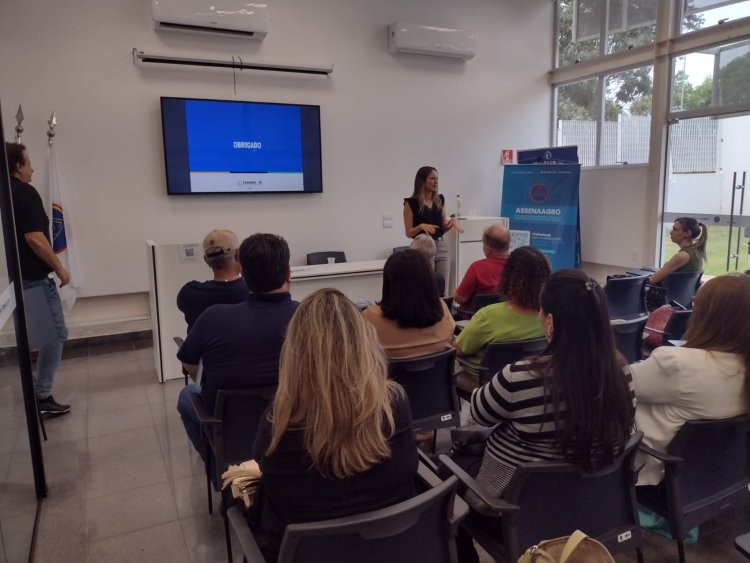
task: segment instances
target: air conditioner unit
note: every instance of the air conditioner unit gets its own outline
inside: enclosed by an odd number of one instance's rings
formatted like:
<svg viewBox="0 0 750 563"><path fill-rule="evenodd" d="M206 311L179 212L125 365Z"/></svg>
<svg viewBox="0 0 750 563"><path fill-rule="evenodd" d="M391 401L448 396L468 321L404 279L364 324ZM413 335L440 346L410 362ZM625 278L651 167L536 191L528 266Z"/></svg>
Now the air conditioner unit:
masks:
<svg viewBox="0 0 750 563"><path fill-rule="evenodd" d="M250 2L241 0L152 0L152 10L157 30L170 30L212 33L259 40L263 40L268 32L270 19L267 4Z"/></svg>
<svg viewBox="0 0 750 563"><path fill-rule="evenodd" d="M396 22L388 27L389 39L389 52L394 53L404 53L435 56L466 60L472 59L476 51L476 33L470 31L400 22Z"/></svg>

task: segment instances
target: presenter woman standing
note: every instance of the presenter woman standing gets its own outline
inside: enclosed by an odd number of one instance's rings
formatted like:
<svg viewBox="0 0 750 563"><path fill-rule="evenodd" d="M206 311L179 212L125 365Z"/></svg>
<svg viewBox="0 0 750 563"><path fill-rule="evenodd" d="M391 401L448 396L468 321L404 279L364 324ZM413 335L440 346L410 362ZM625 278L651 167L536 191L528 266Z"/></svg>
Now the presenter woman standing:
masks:
<svg viewBox="0 0 750 563"><path fill-rule="evenodd" d="M680 250L665 263L660 269L650 276L649 283L657 284L674 272L681 272L698 271L703 269L703 264L706 259L706 247L708 235L707 226L693 218L683 217L675 220L672 228L669 233L671 241L679 246Z"/></svg>
<svg viewBox="0 0 750 563"><path fill-rule="evenodd" d="M406 237L414 238L424 232L435 240L437 249L435 260L435 270L443 275L447 281L449 274L449 267L447 246L443 238L444 233L452 229L463 232L457 218L453 217L446 218L444 197L438 193L438 175L435 167L423 166L416 172L413 195L409 198L405 198L403 215Z"/></svg>

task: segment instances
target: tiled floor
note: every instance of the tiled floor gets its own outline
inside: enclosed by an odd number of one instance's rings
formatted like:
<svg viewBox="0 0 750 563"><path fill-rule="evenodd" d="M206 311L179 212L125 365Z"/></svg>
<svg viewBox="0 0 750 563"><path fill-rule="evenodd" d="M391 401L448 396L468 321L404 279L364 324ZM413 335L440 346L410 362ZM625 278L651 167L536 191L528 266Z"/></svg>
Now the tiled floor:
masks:
<svg viewBox="0 0 750 563"><path fill-rule="evenodd" d="M148 348L65 359L55 382L55 397L73 406L70 415L45 420L49 439L43 446L49 493L43 504L34 561L39 562L187 562L226 562L222 519L218 512L208 516L203 466L188 442L175 407L177 394L183 384L182 379L159 384L154 373L152 349Z"/></svg>
<svg viewBox="0 0 750 563"><path fill-rule="evenodd" d="M221 515L207 513L203 467L187 440L175 408L176 398L183 380L174 380L162 385L156 382L151 348L133 350L131 345L123 349L109 348L64 360L56 381L55 397L73 405L72 414L45 421L50 440L43 445L50 496L43 503L35 557L35 562L108 562L166 563L173 562L226 562ZM704 526L699 544L687 548L689 562L744 561L732 548L732 533L727 520ZM676 561L676 549L670 541L646 533L646 561ZM634 557L617 556L617 561L635 561ZM235 562L241 559L235 545Z"/></svg>

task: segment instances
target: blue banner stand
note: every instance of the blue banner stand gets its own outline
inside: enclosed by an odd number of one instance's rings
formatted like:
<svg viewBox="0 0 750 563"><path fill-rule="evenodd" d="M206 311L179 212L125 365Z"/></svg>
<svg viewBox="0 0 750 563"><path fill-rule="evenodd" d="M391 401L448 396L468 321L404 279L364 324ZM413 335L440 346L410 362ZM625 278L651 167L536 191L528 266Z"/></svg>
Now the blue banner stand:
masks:
<svg viewBox="0 0 750 563"><path fill-rule="evenodd" d="M531 245L544 252L551 264L553 271L565 268L581 268L579 194L580 164L517 164L504 167L501 211L500 216L509 218L510 230L530 232Z"/></svg>

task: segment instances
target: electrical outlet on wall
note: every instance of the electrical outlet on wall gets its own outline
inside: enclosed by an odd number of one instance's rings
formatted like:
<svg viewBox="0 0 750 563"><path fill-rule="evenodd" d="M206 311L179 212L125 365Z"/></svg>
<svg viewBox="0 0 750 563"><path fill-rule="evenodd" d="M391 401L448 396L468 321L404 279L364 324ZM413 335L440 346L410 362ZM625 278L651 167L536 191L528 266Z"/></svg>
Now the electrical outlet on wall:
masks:
<svg viewBox="0 0 750 563"><path fill-rule="evenodd" d="M393 226L393 222L394 220L393 215L387 214L383 214L383 228L392 228Z"/></svg>

